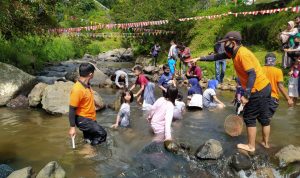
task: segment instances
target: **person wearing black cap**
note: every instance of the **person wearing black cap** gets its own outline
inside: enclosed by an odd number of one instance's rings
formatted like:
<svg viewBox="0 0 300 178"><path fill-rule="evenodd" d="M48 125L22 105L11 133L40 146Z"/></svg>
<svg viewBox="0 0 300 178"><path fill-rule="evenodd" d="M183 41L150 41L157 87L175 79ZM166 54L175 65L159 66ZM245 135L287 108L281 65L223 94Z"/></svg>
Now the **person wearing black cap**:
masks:
<svg viewBox="0 0 300 178"><path fill-rule="evenodd" d="M284 96L287 101L289 106L292 106L293 104L293 100L289 97L283 84L283 74L282 70L275 67L276 61L276 55L273 53L268 53L265 57L265 65L263 68L265 74L269 80L271 85L272 90L271 93L271 102L269 108L270 106L271 117L273 116L279 104L279 92ZM269 137L265 138L263 138L263 140L262 145L267 148L269 148L269 142L268 144Z"/></svg>
<svg viewBox="0 0 300 178"><path fill-rule="evenodd" d="M235 70L243 88L245 91L244 96L241 97L241 104L245 105L243 115L244 121L247 127L248 139L248 144L238 144L237 147L244 150L248 151L253 152L255 151L256 129L256 118L262 126L262 130L264 137L268 138L270 131L270 117L269 104L271 100L271 88L269 80L266 77L258 60L253 53L241 44L242 38L240 33L235 31L231 31L226 34L223 39L217 43L224 43L225 52L221 54L215 54L198 58L192 59L193 62L198 60L205 61L215 61L223 59L227 59L232 58Z"/></svg>

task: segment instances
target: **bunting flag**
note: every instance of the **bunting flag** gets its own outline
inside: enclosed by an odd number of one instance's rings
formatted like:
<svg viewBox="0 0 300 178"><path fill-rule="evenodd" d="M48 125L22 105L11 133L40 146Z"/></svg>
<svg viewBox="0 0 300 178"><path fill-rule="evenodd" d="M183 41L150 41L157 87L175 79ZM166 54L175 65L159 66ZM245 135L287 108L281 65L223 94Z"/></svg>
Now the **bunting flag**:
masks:
<svg viewBox="0 0 300 178"><path fill-rule="evenodd" d="M49 29L48 32L51 33L61 34L62 33L78 33L82 31L94 31L104 29L132 29L135 31L142 32L138 30L140 29L149 26L158 26L166 24L170 23L169 22L168 20L160 20L156 21L136 22L131 23L109 24L99 24L95 22L90 22L90 26L71 28L59 28ZM177 20L181 22L199 20L206 19L211 20L224 17L231 15L237 17L240 15L246 16L249 15L262 15L273 14L285 11L285 12L290 11L295 13L299 13L300 9L300 6L294 6L296 7L291 7L272 9L255 11L243 12L229 12L221 14L216 15L204 16L200 16L185 18L181 18ZM160 34L164 31L162 30L155 30L151 31L151 29L144 29L144 30L147 34L156 33ZM170 31L165 31L167 32L172 34L174 32ZM82 22L85 19L81 19Z"/></svg>
<svg viewBox="0 0 300 178"><path fill-rule="evenodd" d="M78 32L80 33L66 32L62 34L69 36L74 37L86 36L94 38L111 38L115 37L122 38L130 38L134 37L134 38L138 37L147 36L155 36L171 34L175 34L175 32L169 31L162 31L160 32L156 31L154 32L148 32L130 33L89 33L91 32L83 33Z"/></svg>

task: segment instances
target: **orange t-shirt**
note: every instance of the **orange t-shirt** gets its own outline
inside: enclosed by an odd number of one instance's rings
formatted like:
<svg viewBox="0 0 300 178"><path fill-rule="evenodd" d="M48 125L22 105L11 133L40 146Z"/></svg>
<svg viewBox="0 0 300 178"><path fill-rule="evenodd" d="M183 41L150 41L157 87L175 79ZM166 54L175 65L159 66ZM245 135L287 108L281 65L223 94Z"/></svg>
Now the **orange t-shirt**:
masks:
<svg viewBox="0 0 300 178"><path fill-rule="evenodd" d="M91 88L85 86L78 81L73 85L70 96L70 106L76 107L76 115L91 119L92 120L96 120L96 110L94 100L94 96L93 92Z"/></svg>
<svg viewBox="0 0 300 178"><path fill-rule="evenodd" d="M269 83L269 81L265 75L260 64L258 60L252 52L246 48L242 46L241 46L238 51L234 59L233 58L234 67L238 77L239 77L241 84L244 89L246 89L247 82L248 80L248 76L247 71L251 69L254 69L256 74L256 79L253 87L251 91L252 92L260 91L261 90L266 87Z"/></svg>
<svg viewBox="0 0 300 178"><path fill-rule="evenodd" d="M271 84L272 89L271 96L277 99L279 99L279 93L278 84L279 82L283 82L283 74L282 70L277 68L273 66L264 66L263 69L265 74L269 80Z"/></svg>

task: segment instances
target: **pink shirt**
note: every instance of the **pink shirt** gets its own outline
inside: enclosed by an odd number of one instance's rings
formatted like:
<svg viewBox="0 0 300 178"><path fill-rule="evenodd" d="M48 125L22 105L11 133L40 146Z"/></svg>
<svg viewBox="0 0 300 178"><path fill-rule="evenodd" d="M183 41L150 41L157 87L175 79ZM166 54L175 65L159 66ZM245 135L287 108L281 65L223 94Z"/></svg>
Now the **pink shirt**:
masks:
<svg viewBox="0 0 300 178"><path fill-rule="evenodd" d="M152 107L149 117L152 118L151 121L151 126L155 134L160 134L164 133L165 135L165 139L168 140L172 139L171 132L171 125L173 117L174 106L171 101L166 100L163 96L156 101Z"/></svg>

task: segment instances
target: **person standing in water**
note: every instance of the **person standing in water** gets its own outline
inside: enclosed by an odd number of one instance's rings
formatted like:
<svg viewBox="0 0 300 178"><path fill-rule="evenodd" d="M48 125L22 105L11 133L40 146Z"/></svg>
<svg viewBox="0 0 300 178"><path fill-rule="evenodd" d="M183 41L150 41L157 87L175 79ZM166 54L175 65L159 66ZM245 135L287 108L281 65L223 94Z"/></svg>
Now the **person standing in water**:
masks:
<svg viewBox="0 0 300 178"><path fill-rule="evenodd" d="M216 54L193 59L191 60L196 62L197 60L206 61L213 61L225 59L232 58L235 70L243 88L245 91L244 96L241 97L241 104L245 105L244 109L243 118L247 128L248 140L248 144L238 144L237 147L244 150L251 152L255 152L256 130L256 120L258 120L262 126L263 137L269 137L270 131L270 116L271 88L270 83L263 71L263 70L258 60L252 52L241 44L242 38L240 32L231 31L226 34L223 39L218 42L224 44L225 53L220 54Z"/></svg>
<svg viewBox="0 0 300 178"><path fill-rule="evenodd" d="M79 66L79 74L80 76L77 82L74 84L70 94L69 118L70 125L69 134L73 138L76 134L75 124L83 133L83 136L86 141L91 143L91 145L97 145L102 143L106 141L107 134L103 127L98 124L96 120L96 109L94 99L94 92L90 86L89 82L93 77L95 68L92 64L88 63L84 63Z"/></svg>

